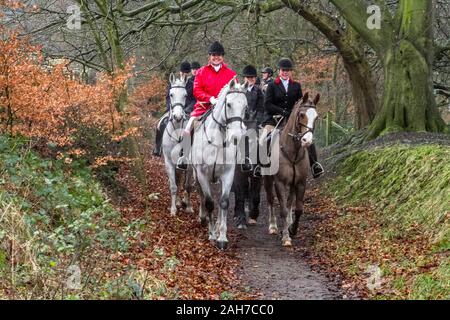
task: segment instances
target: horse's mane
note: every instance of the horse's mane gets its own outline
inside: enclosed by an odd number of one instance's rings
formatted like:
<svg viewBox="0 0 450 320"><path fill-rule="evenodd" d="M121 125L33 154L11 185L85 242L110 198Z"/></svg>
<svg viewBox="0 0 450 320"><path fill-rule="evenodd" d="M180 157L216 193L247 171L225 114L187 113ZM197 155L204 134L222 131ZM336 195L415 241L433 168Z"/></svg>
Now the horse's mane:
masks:
<svg viewBox="0 0 450 320"><path fill-rule="evenodd" d="M219 93L218 97L218 101L217 106L222 106L225 101L225 98L227 94L230 90L230 85L233 80L234 82L234 77L232 80L223 87ZM233 90L244 92L245 92L245 90L244 85L242 85L238 83L237 82L233 88Z"/></svg>

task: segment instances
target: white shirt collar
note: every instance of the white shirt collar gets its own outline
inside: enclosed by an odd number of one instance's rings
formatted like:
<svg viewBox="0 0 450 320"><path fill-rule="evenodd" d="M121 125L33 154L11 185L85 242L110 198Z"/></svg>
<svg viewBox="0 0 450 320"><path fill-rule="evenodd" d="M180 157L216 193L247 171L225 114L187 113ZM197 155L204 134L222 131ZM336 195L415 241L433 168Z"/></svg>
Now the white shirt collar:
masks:
<svg viewBox="0 0 450 320"><path fill-rule="evenodd" d="M281 78L280 78L282 82L284 87L285 87L286 92L287 92L289 83L289 79L285 80Z"/></svg>
<svg viewBox="0 0 450 320"><path fill-rule="evenodd" d="M247 88L247 92L248 90L249 92L253 89L254 85L249 86L251 85L249 85Z"/></svg>
<svg viewBox="0 0 450 320"><path fill-rule="evenodd" d="M221 64L217 66L212 65L216 72L218 72L222 66L222 64Z"/></svg>

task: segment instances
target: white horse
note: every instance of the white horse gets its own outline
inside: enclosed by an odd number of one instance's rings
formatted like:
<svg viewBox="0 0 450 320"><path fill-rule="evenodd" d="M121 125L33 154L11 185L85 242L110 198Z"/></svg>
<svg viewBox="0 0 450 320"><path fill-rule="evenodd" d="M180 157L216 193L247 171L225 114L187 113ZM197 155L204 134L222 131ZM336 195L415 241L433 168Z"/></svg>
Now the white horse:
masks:
<svg viewBox="0 0 450 320"><path fill-rule="evenodd" d="M220 92L217 103L211 112L201 124L195 127L192 149L190 156L200 188L201 205L199 212L199 217L202 224L206 225L206 212L208 213L209 223L209 239L216 242L218 249L225 249L228 243L227 236L227 217L229 202L229 197L234 178L234 174L237 160L237 153L238 143L247 131L243 122L247 108L247 99L245 93L248 85L240 85L233 79ZM221 193L219 201L219 211L216 225L213 220L214 200L212 194L211 183L221 182Z"/></svg>
<svg viewBox="0 0 450 320"><path fill-rule="evenodd" d="M176 79L172 73L170 79L171 87L169 91L170 100L169 121L163 135L162 146L166 170L169 180L171 196L171 206L170 211L171 215L176 215L177 211L177 207L182 205L186 207L185 212L190 213L194 212L190 201L192 169L191 167L185 172L176 169L177 160L180 155L182 135L184 128L187 123L187 116L184 110L187 93L185 88L186 82L186 78ZM185 194L182 202L179 196L178 192L181 186L182 178L183 173L185 176L184 186Z"/></svg>

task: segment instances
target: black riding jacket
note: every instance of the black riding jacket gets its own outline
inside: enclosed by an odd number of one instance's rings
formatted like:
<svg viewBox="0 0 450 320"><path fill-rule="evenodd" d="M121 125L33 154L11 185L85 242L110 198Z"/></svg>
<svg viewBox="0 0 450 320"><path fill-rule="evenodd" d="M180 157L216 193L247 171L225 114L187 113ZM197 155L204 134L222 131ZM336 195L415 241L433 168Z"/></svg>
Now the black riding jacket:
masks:
<svg viewBox="0 0 450 320"><path fill-rule="evenodd" d="M246 94L248 105L249 114L248 115L248 120L255 121L259 124L263 123L264 117L264 97L260 87L255 84L251 90L249 91L247 90Z"/></svg>
<svg viewBox="0 0 450 320"><path fill-rule="evenodd" d="M288 89L287 93L280 78L278 76L274 81L269 84L265 93L264 110L265 108L264 124L267 125L268 124L275 125L275 121L273 120L273 116L286 114L288 116L291 112L295 104L299 100L303 97L302 90L300 83L289 79Z"/></svg>

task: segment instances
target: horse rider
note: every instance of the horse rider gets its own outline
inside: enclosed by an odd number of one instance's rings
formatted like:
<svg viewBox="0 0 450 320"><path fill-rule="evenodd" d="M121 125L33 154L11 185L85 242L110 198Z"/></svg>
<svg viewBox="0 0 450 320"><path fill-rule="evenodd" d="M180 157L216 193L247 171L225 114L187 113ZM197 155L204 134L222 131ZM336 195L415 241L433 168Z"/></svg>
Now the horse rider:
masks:
<svg viewBox="0 0 450 320"><path fill-rule="evenodd" d="M186 149L189 149L190 145L186 142L190 140L191 131L195 121L217 103L218 96L222 88L226 85L236 76L236 72L231 69L224 61L225 49L217 40L209 46L208 53L208 64L198 69L195 77L193 94L197 101L194 106L194 108L183 134L183 154L179 159L177 163L177 168L179 169L186 170L188 162Z"/></svg>
<svg viewBox="0 0 450 320"><path fill-rule="evenodd" d="M194 82L195 75L191 77L191 65L188 61L181 62L179 74L182 79L183 77L187 79L185 89L186 87L187 95L184 110L187 115L191 113L195 104L196 100L193 94L193 90ZM153 155L160 157L162 150L162 141L163 135L169 119L169 112L171 103L170 98L170 82L166 94L166 111L160 120L157 126L156 130L155 147L153 151ZM200 65L197 63L198 67Z"/></svg>
<svg viewBox="0 0 450 320"><path fill-rule="evenodd" d="M236 190L235 197L235 206L241 214L241 216L245 216L244 208L245 198L249 199L250 210L248 224L252 225L256 224L256 220L259 215L260 193L262 182L260 178L252 176L254 174L244 174L238 167L238 171L235 175L236 184L232 187ZM251 65L248 65L243 68L242 76L244 77L244 82L247 83L247 90L246 94L248 105L248 115L245 120L254 121L253 125L249 124L247 126L248 128L252 127L257 130L261 126L264 119L264 96L257 82L257 71L255 67ZM246 168L247 162L244 165L244 171L251 170L253 167ZM246 145L246 151L252 146Z"/></svg>
<svg viewBox="0 0 450 320"><path fill-rule="evenodd" d="M262 77L261 88L261 89L264 94L267 89L267 87L269 83L273 82L273 69L269 67L266 67L261 70Z"/></svg>
<svg viewBox="0 0 450 320"><path fill-rule="evenodd" d="M197 73L198 69L202 68L201 67L200 63L196 61L193 61L191 64L191 71L193 79L195 79L195 77Z"/></svg>
<svg viewBox="0 0 450 320"><path fill-rule="evenodd" d="M261 125L264 119L264 96L260 88L257 84L257 71L255 67L251 65L248 65L243 68L243 73L244 81L248 84L246 95L248 103L249 117L249 121L256 121L258 125Z"/></svg>
<svg viewBox="0 0 450 320"><path fill-rule="evenodd" d="M292 76L293 62L287 58L283 58L278 61L279 75L274 81L269 83L266 90L264 108L265 108L264 129L259 143L265 143L267 136L275 128L276 124L274 116L281 116L286 120L288 119L297 101L298 101L303 97L302 90L300 83L293 80ZM308 149L311 171L314 178L317 178L323 174L324 170L321 164L317 160L317 153L314 143Z"/></svg>

